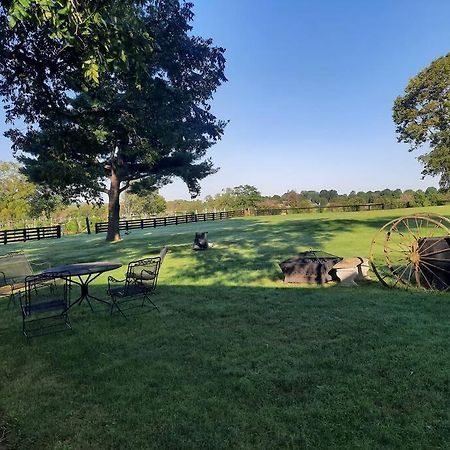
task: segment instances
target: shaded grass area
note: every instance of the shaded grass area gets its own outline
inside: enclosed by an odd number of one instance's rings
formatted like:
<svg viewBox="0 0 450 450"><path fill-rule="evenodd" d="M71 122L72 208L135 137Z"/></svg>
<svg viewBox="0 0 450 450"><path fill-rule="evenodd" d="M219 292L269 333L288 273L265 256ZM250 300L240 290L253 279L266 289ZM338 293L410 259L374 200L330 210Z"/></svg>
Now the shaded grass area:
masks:
<svg viewBox="0 0 450 450"><path fill-rule="evenodd" d="M447 448L450 442L450 303L448 295L383 289L376 282L353 290L331 285L325 288L282 285L277 262L311 246L343 256L368 255L371 236L384 222L402 212L382 211L369 213L323 214L243 219L134 232L118 244L106 245L102 237L76 237L23 245L23 249L35 260L57 263L116 259L125 264L130 259L156 254L164 244L171 248L161 271L161 282L154 298L162 312L149 311L126 321L118 316L111 317L99 307L94 315L83 305L72 312L73 332L36 339L29 345L21 338L19 312L6 309L6 302L0 304L0 407L8 421L8 444L13 448L35 449L144 448ZM190 251L194 231L207 231L215 246L211 251L198 253ZM99 278L93 293L104 296L107 274Z"/></svg>

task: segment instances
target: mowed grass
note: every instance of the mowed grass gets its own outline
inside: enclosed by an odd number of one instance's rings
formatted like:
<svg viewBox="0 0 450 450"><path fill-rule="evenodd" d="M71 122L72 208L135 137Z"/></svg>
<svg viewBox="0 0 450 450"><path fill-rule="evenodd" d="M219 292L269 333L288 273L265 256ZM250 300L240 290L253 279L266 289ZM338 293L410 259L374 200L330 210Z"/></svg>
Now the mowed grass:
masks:
<svg viewBox="0 0 450 450"><path fill-rule="evenodd" d="M157 254L164 244L171 248L162 268L155 301L162 310L138 314L128 320L107 314L99 305L94 315L85 304L70 310L74 331L34 339L29 345L20 334L21 320L18 308L8 311L5 300L0 303L0 420L8 430L8 446L16 449L127 449L150 448L190 449L335 448L449 448L450 440L450 294L385 289L375 282L353 289L333 285L325 287L283 285L277 263L311 247L343 256L368 256L372 236L388 219L421 210L450 216L450 207L419 210L381 211L366 213L334 213L252 218L134 231L117 244L105 244L103 235L70 237L1 248L4 252L21 248L35 261L54 264L106 260L119 261L125 266L112 274L123 277L127 261ZM191 251L194 231L208 231L215 248L203 253ZM107 273L93 285L94 294L105 297Z"/></svg>

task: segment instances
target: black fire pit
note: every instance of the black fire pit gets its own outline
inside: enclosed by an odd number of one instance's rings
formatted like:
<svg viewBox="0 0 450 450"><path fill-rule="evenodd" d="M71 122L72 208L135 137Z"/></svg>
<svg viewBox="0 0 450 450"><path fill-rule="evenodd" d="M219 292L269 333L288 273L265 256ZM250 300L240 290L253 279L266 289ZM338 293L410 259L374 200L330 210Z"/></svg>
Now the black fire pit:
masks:
<svg viewBox="0 0 450 450"><path fill-rule="evenodd" d="M335 264L342 260L342 258L325 252L320 251L310 250L311 251L301 252L295 257L280 263L279 265L284 275L284 282L289 283L313 283L322 284L333 280L333 274L329 272Z"/></svg>

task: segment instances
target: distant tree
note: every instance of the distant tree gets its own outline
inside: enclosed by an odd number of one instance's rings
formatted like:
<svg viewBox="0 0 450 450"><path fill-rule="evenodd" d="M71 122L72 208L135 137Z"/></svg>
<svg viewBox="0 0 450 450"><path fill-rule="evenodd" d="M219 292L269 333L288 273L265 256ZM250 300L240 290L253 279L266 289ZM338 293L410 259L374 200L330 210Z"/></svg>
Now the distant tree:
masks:
<svg viewBox="0 0 450 450"><path fill-rule="evenodd" d="M257 207L262 198L261 194L256 187L249 185L240 185L232 189L231 194L233 198L233 204L236 209L253 208Z"/></svg>
<svg viewBox="0 0 450 450"><path fill-rule="evenodd" d="M304 198L298 193L294 190L289 190L291 191L288 191L284 194L281 197L285 205L292 208L298 208Z"/></svg>
<svg viewBox="0 0 450 450"><path fill-rule="evenodd" d="M329 202L335 198L338 197L338 192L335 190L321 190L319 194L321 198L325 199L328 203Z"/></svg>
<svg viewBox="0 0 450 450"><path fill-rule="evenodd" d="M9 162L0 162L0 184L1 188L0 203L0 224L12 226L25 219L29 216L33 199L36 194L36 189L34 185L28 182L24 176L20 173L18 164Z"/></svg>
<svg viewBox="0 0 450 450"><path fill-rule="evenodd" d="M418 159L424 166L422 175L440 176L440 186L446 189L450 188L450 63L450 53L432 62L430 66L422 71L408 83L403 96L399 96L394 102L393 115L399 142L404 142L410 145L410 152L426 145L429 151L420 155Z"/></svg>
<svg viewBox="0 0 450 450"><path fill-rule="evenodd" d="M166 200L157 192L151 191L145 194L138 195L130 193L126 193L123 197L121 207L123 210L124 216L129 217L133 216L138 217L142 217L150 215L156 215L165 212L166 208Z"/></svg>

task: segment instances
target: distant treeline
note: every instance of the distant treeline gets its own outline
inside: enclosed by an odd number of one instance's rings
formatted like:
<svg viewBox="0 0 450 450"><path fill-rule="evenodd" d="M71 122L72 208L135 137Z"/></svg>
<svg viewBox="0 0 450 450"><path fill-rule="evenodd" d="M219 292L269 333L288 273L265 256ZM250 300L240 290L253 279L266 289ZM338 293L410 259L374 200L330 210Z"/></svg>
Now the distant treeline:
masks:
<svg viewBox="0 0 450 450"><path fill-rule="evenodd" d="M430 187L425 190L393 190L387 189L380 191L353 191L348 194L339 194L336 190L300 191L291 190L281 195L263 196L256 187L249 185L242 185L232 188L228 188L213 196L208 196L203 200L176 200L166 201L158 192L149 192L139 196L135 194L124 194L121 199L121 215L122 219L144 218L221 211L241 210L246 208L273 209L349 206L374 203L383 204L388 208L393 208L405 206L418 207L444 204L450 201L450 193ZM86 231L86 217L93 226L93 223L107 221L107 208L103 205L98 206L83 204L77 205L64 203L62 199L54 195L43 195L39 188L26 180L20 172L17 163L0 163L0 184L1 188L0 203L0 229L9 229L62 224L64 233L78 233Z"/></svg>
<svg viewBox="0 0 450 450"><path fill-rule="evenodd" d="M430 187L425 190L415 190L387 189L379 191L353 191L348 194L339 194L336 190L306 191L299 191L291 190L281 195L264 196L253 186L246 185L234 188L226 189L215 196L207 196L204 201L197 200L189 201L182 200L168 201L166 209L172 212L185 212L209 210L228 210L249 208L264 209L305 208L317 207L350 206L365 204L382 204L389 208L396 208L405 206L416 207L421 207L444 204L450 201L450 192L440 191L434 187Z"/></svg>

